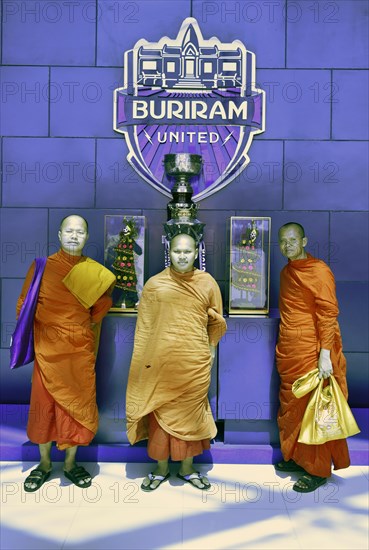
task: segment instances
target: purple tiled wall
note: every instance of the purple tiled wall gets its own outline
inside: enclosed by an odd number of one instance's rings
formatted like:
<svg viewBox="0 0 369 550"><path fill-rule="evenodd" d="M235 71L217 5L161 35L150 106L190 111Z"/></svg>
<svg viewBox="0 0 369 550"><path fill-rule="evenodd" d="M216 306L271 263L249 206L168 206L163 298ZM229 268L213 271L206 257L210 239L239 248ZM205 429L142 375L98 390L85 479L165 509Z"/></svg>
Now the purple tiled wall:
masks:
<svg viewBox="0 0 369 550"><path fill-rule="evenodd" d="M123 138L112 130L113 90L123 83L123 54L142 37L154 42L164 36L175 37L184 17L196 16L205 39L215 35L225 43L239 38L256 56L256 82L266 90L266 131L254 140L249 151L250 163L246 170L225 188L200 202L199 217L206 223L207 267L225 289L226 223L231 215L264 215L272 217L271 284L271 308L277 308L280 270L284 263L277 246L277 228L291 219L304 224L309 238L308 250L329 263L336 277L344 346L349 358L349 382L360 406L367 402L363 394L368 370L368 100L368 13L366 0L341 0L312 2L283 0L268 1L146 0L127 1L123 0L3 0L2 10L1 104L1 262L1 358L7 358L10 326L14 321L15 302L25 273L34 256L56 250L58 221L67 213L78 212L90 219L90 235L87 253L102 261L104 216L124 211L147 216L148 238L148 277L163 268L162 225L166 218L167 199L141 179L126 162L127 148Z"/></svg>

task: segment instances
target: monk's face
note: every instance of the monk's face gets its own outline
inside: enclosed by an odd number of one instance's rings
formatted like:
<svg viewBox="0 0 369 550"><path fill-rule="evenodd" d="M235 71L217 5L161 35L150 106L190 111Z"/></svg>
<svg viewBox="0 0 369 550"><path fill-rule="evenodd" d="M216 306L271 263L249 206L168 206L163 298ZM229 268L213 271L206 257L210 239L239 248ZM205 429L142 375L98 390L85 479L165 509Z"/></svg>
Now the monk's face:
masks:
<svg viewBox="0 0 369 550"><path fill-rule="evenodd" d="M196 243L192 237L188 235L178 235L172 239L170 249L170 256L172 268L176 271L180 273L184 273L192 271L194 263L198 255L198 251L196 247Z"/></svg>
<svg viewBox="0 0 369 550"><path fill-rule="evenodd" d="M307 243L307 238L302 236L298 227L291 225L281 229L279 235L279 244L280 250L283 255L290 260L295 260L302 259L307 257L306 253L304 249Z"/></svg>
<svg viewBox="0 0 369 550"><path fill-rule="evenodd" d="M88 234L85 220L81 217L72 215L66 218L63 223L58 234L62 250L67 253L74 256L79 256L82 254L82 250L88 238Z"/></svg>

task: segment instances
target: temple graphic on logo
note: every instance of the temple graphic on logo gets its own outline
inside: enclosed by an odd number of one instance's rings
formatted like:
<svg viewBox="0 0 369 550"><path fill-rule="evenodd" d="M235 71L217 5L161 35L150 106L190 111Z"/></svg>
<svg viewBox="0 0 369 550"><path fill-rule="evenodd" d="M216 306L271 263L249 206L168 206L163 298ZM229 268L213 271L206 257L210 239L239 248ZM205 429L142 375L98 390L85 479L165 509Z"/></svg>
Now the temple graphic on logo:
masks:
<svg viewBox="0 0 369 550"><path fill-rule="evenodd" d="M243 53L240 47L229 49L215 43L214 46L202 45L199 30L191 23L185 32L182 42L177 45L171 45L167 42L159 49L151 44L138 48L138 75L137 84L141 86L158 87L165 89L213 89L242 86L242 79Z"/></svg>
<svg viewBox="0 0 369 550"><path fill-rule="evenodd" d="M198 155L203 159L202 170L192 181L195 202L212 194L229 183L242 172L249 162L248 152L254 136L265 131L265 92L256 86L255 57L239 39L226 44L216 37L204 39L196 18L185 18L175 38L162 37L156 43L141 39L124 54L124 86L114 91L114 130L123 134L128 148L127 159L138 174L161 193L170 197L172 183L166 175L163 164L164 156L168 154L187 153Z"/></svg>

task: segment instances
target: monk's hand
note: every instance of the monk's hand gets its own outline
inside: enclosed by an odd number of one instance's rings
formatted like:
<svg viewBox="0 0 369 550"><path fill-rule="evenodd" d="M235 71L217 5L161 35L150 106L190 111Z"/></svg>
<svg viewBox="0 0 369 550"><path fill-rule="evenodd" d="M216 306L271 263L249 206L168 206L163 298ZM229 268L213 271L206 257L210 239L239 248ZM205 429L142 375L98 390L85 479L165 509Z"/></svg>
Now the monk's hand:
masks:
<svg viewBox="0 0 369 550"><path fill-rule="evenodd" d="M209 344L209 348L211 356L211 360L210 365L212 367L214 362L216 351L216 346Z"/></svg>
<svg viewBox="0 0 369 550"><path fill-rule="evenodd" d="M320 354L318 362L319 376L320 379L323 378L325 379L330 377L329 376L333 373L333 368L332 363L330 357L330 350L322 349L320 350Z"/></svg>

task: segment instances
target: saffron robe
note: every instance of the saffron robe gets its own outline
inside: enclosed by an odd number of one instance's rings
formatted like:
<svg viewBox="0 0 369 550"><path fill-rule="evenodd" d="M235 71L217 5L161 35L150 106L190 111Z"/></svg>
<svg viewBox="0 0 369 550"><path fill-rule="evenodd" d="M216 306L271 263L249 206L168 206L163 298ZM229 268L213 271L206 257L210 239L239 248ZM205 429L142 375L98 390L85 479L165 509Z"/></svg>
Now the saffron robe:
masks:
<svg viewBox="0 0 369 550"><path fill-rule="evenodd" d="M322 261L308 254L308 258L290 261L281 271L280 284L280 298L279 305L281 318L278 343L276 348L277 366L281 381L280 390L280 408L278 414L278 421L282 454L285 460L292 459L310 474L325 477L331 476L331 463L337 469L348 467L350 462L346 440L331 441L321 445L308 445L297 442L302 421L311 393L298 399L292 394L292 385L294 381L317 367L321 347L329 350L333 367L333 373L346 398L348 394L346 379L346 361L342 351L342 341L337 318L339 311L336 297L334 277L329 267Z"/></svg>
<svg viewBox="0 0 369 550"><path fill-rule="evenodd" d="M140 299L133 352L128 381L126 400L127 434L131 445L148 437L148 414L153 412L158 423L164 431L184 441L198 441L215 437L217 431L207 396L211 378L211 359L209 344L216 345L226 330L226 323L222 315L222 299L218 285L211 275L197 269L181 274L169 267L150 279L145 285Z"/></svg>
<svg viewBox="0 0 369 550"><path fill-rule="evenodd" d="M111 280L98 290L96 295L101 295L91 308L86 307L64 284L63 280L76 265L85 262L88 258L81 256L72 256L61 250L48 258L40 288L34 323L34 337L35 357L30 409L27 432L30 439L37 444L55 440L60 450L77 445L88 445L95 435L98 425L98 414L96 402L95 371L95 335L90 323L99 323L111 307L112 300L104 290L111 284ZM32 264L27 274L17 305L18 315L33 276L34 264Z"/></svg>

